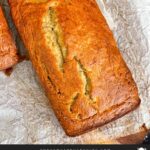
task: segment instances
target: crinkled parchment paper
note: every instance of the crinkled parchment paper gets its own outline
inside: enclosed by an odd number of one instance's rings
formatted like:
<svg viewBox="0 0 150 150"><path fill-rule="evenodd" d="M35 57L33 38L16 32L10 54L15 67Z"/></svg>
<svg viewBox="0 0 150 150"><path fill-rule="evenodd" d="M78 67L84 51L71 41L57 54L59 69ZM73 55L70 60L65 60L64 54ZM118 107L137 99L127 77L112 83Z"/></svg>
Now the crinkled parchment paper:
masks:
<svg viewBox="0 0 150 150"><path fill-rule="evenodd" d="M30 61L25 61L17 65L10 77L5 76L4 73L0 73L0 143L3 144L15 143L20 144L22 143L27 144L34 143L47 144L64 144L71 143L69 144L90 143L97 143L104 139L110 138L114 139L119 137L128 135L140 131L141 126L145 123L148 129L150 126L150 16L150 0L97 0L100 7L107 20L110 27L114 33L116 40L124 58L130 69L138 86L140 95L142 102L141 106L135 111L105 126L83 135L75 138L67 137L58 122L41 87ZM15 29L12 23L10 23L10 27L14 32L14 36L20 52L24 52L23 45L16 34ZM11 22L9 14L9 8L5 0L0 0L2 2L7 15L7 19Z"/></svg>

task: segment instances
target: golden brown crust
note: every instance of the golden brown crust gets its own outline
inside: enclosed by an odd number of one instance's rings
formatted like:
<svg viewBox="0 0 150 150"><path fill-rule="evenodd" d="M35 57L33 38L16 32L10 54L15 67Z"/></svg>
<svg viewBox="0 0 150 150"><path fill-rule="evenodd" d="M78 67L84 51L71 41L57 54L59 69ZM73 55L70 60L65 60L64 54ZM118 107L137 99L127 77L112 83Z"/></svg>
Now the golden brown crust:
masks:
<svg viewBox="0 0 150 150"><path fill-rule="evenodd" d="M1 5L0 8L0 70L8 69L9 68L16 64L18 60L18 57L16 53L17 52L16 47L13 41L7 24L4 16L2 10Z"/></svg>
<svg viewBox="0 0 150 150"><path fill-rule="evenodd" d="M124 61L116 45L117 45L109 28L103 16L99 10L95 0L44 0L46 1L38 0L9 0L14 21L26 46L30 53L30 57L48 97L57 117L68 135L75 136L83 133L103 125L124 115L136 108L140 102L138 95L138 90L129 70Z"/></svg>

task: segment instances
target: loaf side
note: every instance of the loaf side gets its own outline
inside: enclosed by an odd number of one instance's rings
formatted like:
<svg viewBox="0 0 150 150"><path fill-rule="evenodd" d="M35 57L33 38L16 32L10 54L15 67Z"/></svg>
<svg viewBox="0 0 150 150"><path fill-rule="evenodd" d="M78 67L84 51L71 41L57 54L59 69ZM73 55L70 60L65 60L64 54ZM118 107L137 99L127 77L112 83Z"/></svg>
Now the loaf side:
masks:
<svg viewBox="0 0 150 150"><path fill-rule="evenodd" d="M18 61L17 50L13 40L9 29L3 13L1 6L0 7L0 70L4 70L9 68L16 64Z"/></svg>

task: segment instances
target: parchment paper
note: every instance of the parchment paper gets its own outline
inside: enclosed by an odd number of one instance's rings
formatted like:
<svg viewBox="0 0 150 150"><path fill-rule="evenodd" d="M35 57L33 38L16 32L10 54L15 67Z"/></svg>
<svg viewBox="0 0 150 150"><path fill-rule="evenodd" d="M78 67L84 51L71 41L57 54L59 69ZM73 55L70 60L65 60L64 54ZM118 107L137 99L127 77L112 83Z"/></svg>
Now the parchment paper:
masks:
<svg viewBox="0 0 150 150"><path fill-rule="evenodd" d="M3 144L43 144L75 144L98 143L103 140L113 139L140 131L141 127L144 123L149 130L150 126L150 16L150 0L97 0L99 6L107 20L110 27L114 33L117 42L123 56L131 71L138 86L140 97L142 101L140 108L133 112L115 121L93 131L78 137L74 138L67 137L56 118L45 95L32 66L30 61L24 61L16 66L10 77L7 77L4 73L0 72L0 143ZM6 12L7 19L9 22L10 27L13 31L13 34L20 53L26 53L23 45L17 34L14 26L9 15L9 8L6 0L0 0Z"/></svg>

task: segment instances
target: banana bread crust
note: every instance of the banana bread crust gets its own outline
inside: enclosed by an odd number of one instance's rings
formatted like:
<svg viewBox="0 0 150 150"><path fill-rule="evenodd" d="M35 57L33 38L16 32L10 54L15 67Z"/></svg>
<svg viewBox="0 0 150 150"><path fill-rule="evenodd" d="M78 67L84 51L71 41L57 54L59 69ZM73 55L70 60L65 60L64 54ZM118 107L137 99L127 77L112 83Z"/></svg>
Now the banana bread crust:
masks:
<svg viewBox="0 0 150 150"><path fill-rule="evenodd" d="M12 39L11 34L9 30L8 26L3 13L1 6L0 7L0 70L4 70L9 68L16 64L18 61L17 50L15 45Z"/></svg>
<svg viewBox="0 0 150 150"><path fill-rule="evenodd" d="M26 47L29 51L30 57L34 67L38 75L57 117L64 129L67 135L72 136L76 136L101 126L126 114L135 109L140 103L137 87L128 68L123 59L118 49L112 33L109 28L104 17L103 16L98 7L95 0L17 0L9 0L13 19Z"/></svg>

